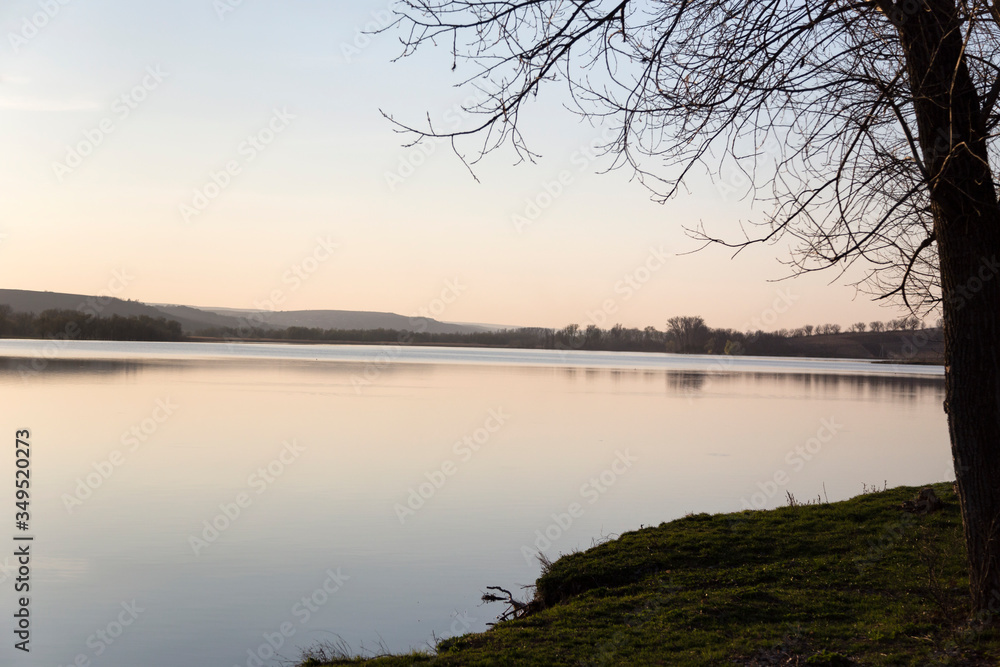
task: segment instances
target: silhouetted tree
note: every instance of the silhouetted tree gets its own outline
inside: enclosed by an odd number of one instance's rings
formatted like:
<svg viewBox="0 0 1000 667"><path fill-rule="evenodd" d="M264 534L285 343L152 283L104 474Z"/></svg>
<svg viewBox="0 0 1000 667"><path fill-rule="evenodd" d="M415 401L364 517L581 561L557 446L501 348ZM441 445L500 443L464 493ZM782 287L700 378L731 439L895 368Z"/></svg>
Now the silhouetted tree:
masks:
<svg viewBox="0 0 1000 667"><path fill-rule="evenodd" d="M13 310L11 306L6 304L0 304L0 337L8 336L8 331L11 326L11 315L13 314Z"/></svg>
<svg viewBox="0 0 1000 667"><path fill-rule="evenodd" d="M584 334L584 349L599 349L601 345L603 337L603 332L597 325L591 324L586 327Z"/></svg>
<svg viewBox="0 0 1000 667"><path fill-rule="evenodd" d="M668 340L672 342L675 348L671 351L686 353L695 353L704 352L709 336L709 331L703 319L697 316L682 316L669 318L667 325L667 332Z"/></svg>

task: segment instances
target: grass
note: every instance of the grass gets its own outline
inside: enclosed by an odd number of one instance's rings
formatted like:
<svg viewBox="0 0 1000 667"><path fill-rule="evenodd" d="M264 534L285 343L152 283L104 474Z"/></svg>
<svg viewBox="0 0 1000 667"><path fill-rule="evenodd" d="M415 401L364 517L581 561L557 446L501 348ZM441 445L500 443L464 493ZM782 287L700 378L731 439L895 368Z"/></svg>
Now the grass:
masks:
<svg viewBox="0 0 1000 667"><path fill-rule="evenodd" d="M903 500L913 499L920 488L904 487L865 494L844 502L801 504L772 510L713 515L699 514L625 534L616 539L547 564L536 584L536 602L541 610L523 619L505 622L488 632L461 636L440 642L436 655L417 653L366 658L348 657L346 650L316 654L300 663L304 667L345 664L383 666L419 664L471 665L997 665L1000 658L1000 635L995 628L969 621L968 581L959 509L950 483L933 485L946 507L923 517L896 510Z"/></svg>

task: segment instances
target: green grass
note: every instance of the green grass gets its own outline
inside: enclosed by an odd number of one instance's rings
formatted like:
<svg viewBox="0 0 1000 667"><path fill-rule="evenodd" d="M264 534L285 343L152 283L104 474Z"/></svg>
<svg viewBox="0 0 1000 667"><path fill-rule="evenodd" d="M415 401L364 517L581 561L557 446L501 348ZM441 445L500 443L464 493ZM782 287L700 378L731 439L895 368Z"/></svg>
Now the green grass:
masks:
<svg viewBox="0 0 1000 667"><path fill-rule="evenodd" d="M437 654L305 661L303 665L350 664L387 666L431 663L451 665L996 665L1000 656L1000 634L994 629L969 622L968 582L959 511L950 483L933 486L946 505L941 511L923 517L896 510L902 500L912 499L920 489L905 487L864 495L843 502L715 515L700 514L621 535L618 539L558 559L537 579L536 598L544 609L526 618L502 623L491 631L448 639L439 644Z"/></svg>

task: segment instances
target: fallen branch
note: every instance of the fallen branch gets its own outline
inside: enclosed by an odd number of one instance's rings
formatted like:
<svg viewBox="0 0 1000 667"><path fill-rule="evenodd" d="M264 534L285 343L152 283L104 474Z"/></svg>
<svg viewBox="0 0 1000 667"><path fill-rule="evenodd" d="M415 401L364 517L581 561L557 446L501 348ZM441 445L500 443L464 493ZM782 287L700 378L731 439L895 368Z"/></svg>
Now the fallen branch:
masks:
<svg viewBox="0 0 1000 667"><path fill-rule="evenodd" d="M501 602L509 605L502 614L497 617L497 622L501 622L514 619L522 618L534 612L537 606L534 601L524 602L514 599L512 593L506 589L498 586L488 586L487 590L499 591L505 594L505 596L489 593L484 593L481 599L485 602L489 603L494 602ZM487 625L493 626L497 623L488 623Z"/></svg>

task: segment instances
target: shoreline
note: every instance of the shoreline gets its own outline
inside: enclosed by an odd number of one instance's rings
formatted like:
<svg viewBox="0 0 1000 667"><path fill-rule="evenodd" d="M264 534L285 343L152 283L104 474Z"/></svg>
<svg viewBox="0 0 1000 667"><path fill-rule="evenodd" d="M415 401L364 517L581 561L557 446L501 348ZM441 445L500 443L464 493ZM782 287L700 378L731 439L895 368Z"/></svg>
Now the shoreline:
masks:
<svg viewBox="0 0 1000 667"><path fill-rule="evenodd" d="M572 665L653 664L688 665L858 665L995 664L1000 655L1000 632L968 618L969 590L958 504L950 481L930 485L943 503L942 509L922 516L899 509L925 487L902 487L866 493L845 501L802 503L789 496L790 506L713 515L694 514L654 527L644 528L543 565L528 615L499 623L491 630L440 641L435 656L424 652L351 658L343 645L318 645L302 653L298 667L337 665L406 665L432 662L447 665Z"/></svg>

